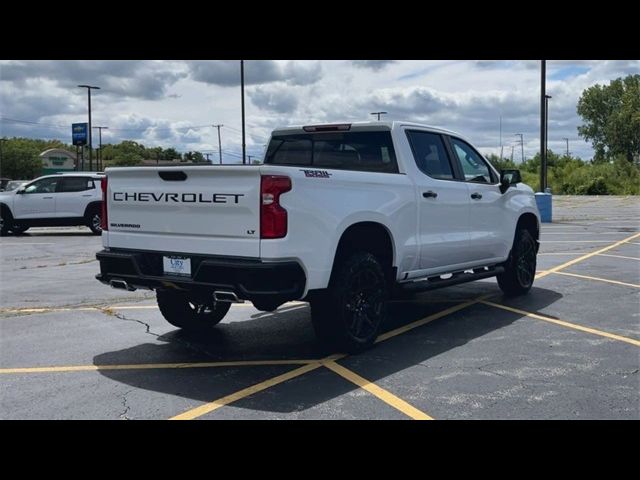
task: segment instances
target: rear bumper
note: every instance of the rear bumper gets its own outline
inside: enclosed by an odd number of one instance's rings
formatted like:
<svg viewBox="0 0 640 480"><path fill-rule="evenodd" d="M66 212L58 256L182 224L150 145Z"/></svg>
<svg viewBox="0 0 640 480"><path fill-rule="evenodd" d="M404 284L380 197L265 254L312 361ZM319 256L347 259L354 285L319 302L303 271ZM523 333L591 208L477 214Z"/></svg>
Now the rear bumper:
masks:
<svg viewBox="0 0 640 480"><path fill-rule="evenodd" d="M304 293L306 278L302 267L296 261L264 262L259 260L234 257L220 257L189 255L171 252L153 252L122 250L104 250L97 253L96 257L100 264L100 272L96 277L101 283L108 284L113 280L124 280L130 287L146 289L171 288L209 293L215 290L233 291L241 299L253 301L283 302L300 299ZM187 277L163 274L163 255L187 255L191 260L192 275Z"/></svg>

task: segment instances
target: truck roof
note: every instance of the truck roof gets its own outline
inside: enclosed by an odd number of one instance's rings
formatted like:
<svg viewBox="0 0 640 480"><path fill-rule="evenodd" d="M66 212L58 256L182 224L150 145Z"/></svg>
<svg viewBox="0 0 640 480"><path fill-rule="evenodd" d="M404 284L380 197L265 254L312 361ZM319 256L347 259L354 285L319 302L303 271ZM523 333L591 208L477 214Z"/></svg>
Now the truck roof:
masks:
<svg viewBox="0 0 640 480"><path fill-rule="evenodd" d="M394 120L395 121L371 121L353 122L347 121L341 122L319 123L313 123L305 125L293 125L274 129L273 134L292 133L305 133L304 127L313 127L339 125L351 125L350 130L391 130L397 127L404 126L414 127L440 133L448 134L457 136L461 136L459 133L439 127L414 122Z"/></svg>

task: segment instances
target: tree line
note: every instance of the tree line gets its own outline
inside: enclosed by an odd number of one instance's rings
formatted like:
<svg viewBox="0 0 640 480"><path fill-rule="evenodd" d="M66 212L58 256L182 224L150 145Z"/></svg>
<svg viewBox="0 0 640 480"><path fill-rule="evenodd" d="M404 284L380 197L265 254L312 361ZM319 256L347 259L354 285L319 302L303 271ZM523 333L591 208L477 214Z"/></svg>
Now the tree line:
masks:
<svg viewBox="0 0 640 480"><path fill-rule="evenodd" d="M0 138L0 176L15 179L30 179L41 175L42 164L39 156L43 151L54 148L63 149L75 154L76 147L57 140L44 140L20 137ZM134 141L126 140L116 144L102 144L102 159L105 168L109 166L133 166L142 164L144 160L183 162L206 162L205 156L200 151L192 151L181 153L174 148L148 147ZM85 150L85 167L88 167L88 152ZM96 158L98 149L94 149L94 159Z"/></svg>

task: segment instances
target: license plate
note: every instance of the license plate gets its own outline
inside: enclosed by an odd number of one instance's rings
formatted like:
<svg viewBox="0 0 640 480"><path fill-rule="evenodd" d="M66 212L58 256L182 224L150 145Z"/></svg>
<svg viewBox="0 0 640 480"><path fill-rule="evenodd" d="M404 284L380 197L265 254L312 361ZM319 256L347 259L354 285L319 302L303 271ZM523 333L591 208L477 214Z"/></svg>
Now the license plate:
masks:
<svg viewBox="0 0 640 480"><path fill-rule="evenodd" d="M191 265L190 258L185 257L169 256L163 256L163 269L165 274L179 275L184 276L191 276Z"/></svg>

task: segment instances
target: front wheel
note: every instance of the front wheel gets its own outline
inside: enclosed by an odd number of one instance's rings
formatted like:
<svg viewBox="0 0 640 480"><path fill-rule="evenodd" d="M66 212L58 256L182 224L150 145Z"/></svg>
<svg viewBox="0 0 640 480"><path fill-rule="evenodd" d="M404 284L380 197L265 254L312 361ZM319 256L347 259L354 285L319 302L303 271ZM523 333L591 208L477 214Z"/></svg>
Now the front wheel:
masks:
<svg viewBox="0 0 640 480"><path fill-rule="evenodd" d="M157 290L156 294L158 306L163 316L170 324L188 331L194 331L201 332L209 330L219 323L227 313L231 305L229 302L214 302L213 299L207 304L198 303L189 298L185 292L169 290Z"/></svg>
<svg viewBox="0 0 640 480"><path fill-rule="evenodd" d="M365 251L350 256L339 268L327 293L311 301L312 322L317 336L321 341L351 353L357 353L373 345L385 318L389 293L383 269L376 257Z"/></svg>
<svg viewBox="0 0 640 480"><path fill-rule="evenodd" d="M535 276L537 247L535 239L528 230L520 229L516 231L514 243L509 259L505 265L505 272L497 276L498 285L506 296L515 296L527 294L532 287Z"/></svg>

